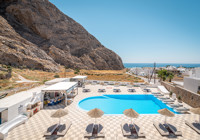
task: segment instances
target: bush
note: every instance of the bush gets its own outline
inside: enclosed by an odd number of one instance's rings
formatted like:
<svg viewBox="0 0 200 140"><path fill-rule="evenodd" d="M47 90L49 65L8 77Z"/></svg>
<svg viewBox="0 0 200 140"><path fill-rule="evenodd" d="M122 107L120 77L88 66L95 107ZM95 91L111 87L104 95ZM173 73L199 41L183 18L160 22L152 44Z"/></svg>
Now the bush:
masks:
<svg viewBox="0 0 200 140"><path fill-rule="evenodd" d="M57 78L61 77L57 74L53 76L55 77L53 78Z"/></svg>
<svg viewBox="0 0 200 140"><path fill-rule="evenodd" d="M42 84L43 82L43 84L49 80L44 79L46 80L43 80ZM59 75L58 74L58 76L59 76ZM55 77L55 76L54 75L54 77Z"/></svg>
<svg viewBox="0 0 200 140"><path fill-rule="evenodd" d="M74 74L78 74L77 70L76 72L75 70Z"/></svg>
<svg viewBox="0 0 200 140"><path fill-rule="evenodd" d="M170 92L170 96L172 96L172 94L174 93Z"/></svg>

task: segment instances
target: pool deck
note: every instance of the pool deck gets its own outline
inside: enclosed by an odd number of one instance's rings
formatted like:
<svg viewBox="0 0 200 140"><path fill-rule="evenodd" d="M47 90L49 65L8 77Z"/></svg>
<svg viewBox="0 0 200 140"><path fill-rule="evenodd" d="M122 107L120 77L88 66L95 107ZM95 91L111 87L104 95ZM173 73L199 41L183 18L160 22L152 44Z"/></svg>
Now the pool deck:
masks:
<svg viewBox="0 0 200 140"><path fill-rule="evenodd" d="M123 86L117 87L110 86L92 85L86 85L86 89L87 88L91 89L91 92L87 93L82 93L82 88L79 88L79 93L74 99L73 103L67 106L69 113L67 116L62 117L61 123L68 119L72 122L72 125L64 137L53 137L50 139L67 140L85 140L84 135L87 124L95 121L86 114L87 112L79 108L77 104L81 100L87 97L95 96L105 94L132 94L126 91L128 88ZM164 116L159 115L155 115L140 115L138 119L132 119L139 124L139 126L143 129L145 134L146 134L146 138L139 138L139 140L166 140L170 139L177 140L200 140L200 135L198 134L188 126L185 124L185 120L198 120L198 115L190 114L185 114L175 115L175 117L169 118L167 119L168 123L173 124L181 130L183 135L175 138L162 137L153 125L154 121L160 122L164 122ZM19 126L9 132L6 140L45 140L44 133L48 127L58 122L59 120L55 118L51 118L50 115L51 113L59 108L64 108L64 105L58 105L49 107L42 110L29 119L26 123ZM123 137L120 125L123 122L130 122L130 118L123 115L105 115L98 119L97 118L97 123L100 123L104 126L105 138L98 138L98 140L104 139L109 140L120 140L135 139L133 138L129 138ZM139 88L133 87L137 90L134 94L146 94ZM106 88L106 93L99 93L96 91L100 88ZM118 93L115 93L111 90L114 88L120 88L122 92ZM155 88L150 88L154 93L158 90Z"/></svg>

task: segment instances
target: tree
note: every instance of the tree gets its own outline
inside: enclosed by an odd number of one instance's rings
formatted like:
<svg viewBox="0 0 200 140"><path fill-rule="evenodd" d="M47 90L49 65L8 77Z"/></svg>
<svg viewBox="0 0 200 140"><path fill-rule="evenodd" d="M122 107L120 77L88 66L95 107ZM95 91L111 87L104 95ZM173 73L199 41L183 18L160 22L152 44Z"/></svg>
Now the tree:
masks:
<svg viewBox="0 0 200 140"><path fill-rule="evenodd" d="M159 70L158 73L158 77L163 81L165 81L167 77L167 70Z"/></svg>
<svg viewBox="0 0 200 140"><path fill-rule="evenodd" d="M172 78L173 80L174 74L170 72L169 72L166 70L159 70L158 73L158 77L163 81L165 81L168 77L169 81L170 82L171 82Z"/></svg>
<svg viewBox="0 0 200 140"><path fill-rule="evenodd" d="M169 73L168 78L169 78L169 82L171 82L174 77L174 74L173 73Z"/></svg>

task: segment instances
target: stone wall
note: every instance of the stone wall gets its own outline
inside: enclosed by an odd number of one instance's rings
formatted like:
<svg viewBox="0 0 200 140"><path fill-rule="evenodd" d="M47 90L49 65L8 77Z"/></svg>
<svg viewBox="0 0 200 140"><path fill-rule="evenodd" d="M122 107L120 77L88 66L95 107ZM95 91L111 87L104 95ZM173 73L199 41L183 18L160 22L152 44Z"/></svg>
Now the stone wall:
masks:
<svg viewBox="0 0 200 140"><path fill-rule="evenodd" d="M162 85L166 87L165 88L171 92L175 93L177 96L178 97L180 96L183 102L184 102L191 106L197 108L195 107L200 107L200 94L195 93L186 89L185 89L182 87L178 85L174 85L170 83L165 82L161 82Z"/></svg>

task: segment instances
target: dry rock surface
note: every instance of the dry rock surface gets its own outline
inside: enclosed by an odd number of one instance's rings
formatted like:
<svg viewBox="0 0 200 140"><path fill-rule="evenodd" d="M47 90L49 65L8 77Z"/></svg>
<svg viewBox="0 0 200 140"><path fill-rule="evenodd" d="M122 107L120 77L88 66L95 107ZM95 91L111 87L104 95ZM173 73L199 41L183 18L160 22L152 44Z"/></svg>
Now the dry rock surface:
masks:
<svg viewBox="0 0 200 140"><path fill-rule="evenodd" d="M104 69L119 70L124 68L121 58L117 54L110 50L106 48L93 36L89 33L78 23L71 18L64 14L51 3L47 0L0 0L0 63L8 65L17 66L17 67L21 66L29 68L40 69L50 71L57 71L59 65L63 65L69 68L90 69L97 69L102 70Z"/></svg>

